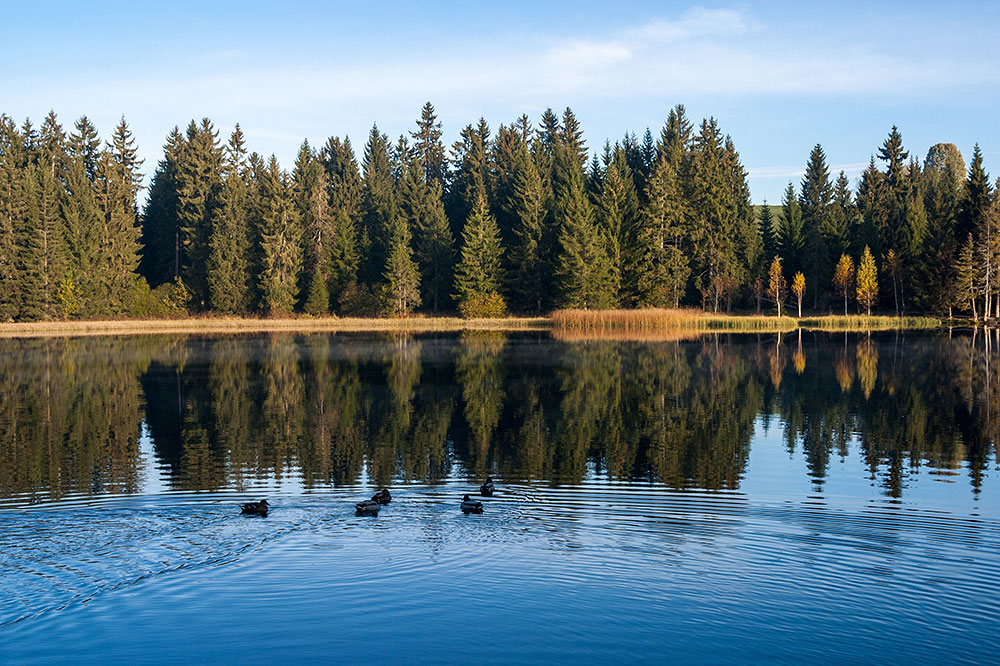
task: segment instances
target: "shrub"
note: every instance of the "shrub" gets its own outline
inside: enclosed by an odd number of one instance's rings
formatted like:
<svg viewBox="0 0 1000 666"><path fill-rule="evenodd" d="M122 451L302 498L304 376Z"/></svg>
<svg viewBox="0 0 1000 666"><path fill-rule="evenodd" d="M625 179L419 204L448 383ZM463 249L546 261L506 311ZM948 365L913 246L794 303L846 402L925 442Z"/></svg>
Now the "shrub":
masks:
<svg viewBox="0 0 1000 666"><path fill-rule="evenodd" d="M380 304L379 299L369 284L359 284L351 282L342 292L340 296L341 314L345 316L366 317L374 317L378 315L380 310Z"/></svg>
<svg viewBox="0 0 1000 666"><path fill-rule="evenodd" d="M502 296L498 293L494 291L484 294L476 294L462 301L459 305L459 310L462 317L467 319L482 318L497 318L504 317L507 311L506 304Z"/></svg>

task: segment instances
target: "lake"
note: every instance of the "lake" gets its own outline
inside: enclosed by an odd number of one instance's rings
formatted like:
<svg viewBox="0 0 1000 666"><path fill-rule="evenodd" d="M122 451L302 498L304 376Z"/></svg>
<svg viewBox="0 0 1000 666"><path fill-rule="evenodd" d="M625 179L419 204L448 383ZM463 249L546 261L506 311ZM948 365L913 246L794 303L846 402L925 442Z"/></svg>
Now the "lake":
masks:
<svg viewBox="0 0 1000 666"><path fill-rule="evenodd" d="M546 333L354 334L92 337L0 341L0 662L455 664L750 663L990 663L1000 653L1000 499L996 445L1000 429L1000 339L994 332L944 331L858 334L712 335L680 340L574 339ZM458 503L491 475L498 484L482 515L464 515ZM387 485L394 498L376 517L357 517L353 504ZM238 504L267 497L272 509L266 518L240 515Z"/></svg>

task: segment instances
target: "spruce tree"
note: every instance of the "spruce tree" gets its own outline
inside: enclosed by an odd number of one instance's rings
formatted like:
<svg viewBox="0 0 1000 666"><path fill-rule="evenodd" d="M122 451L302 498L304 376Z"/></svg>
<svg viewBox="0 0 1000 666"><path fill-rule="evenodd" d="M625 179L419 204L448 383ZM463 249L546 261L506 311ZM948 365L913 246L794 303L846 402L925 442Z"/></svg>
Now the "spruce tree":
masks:
<svg viewBox="0 0 1000 666"><path fill-rule="evenodd" d="M830 248L835 242L831 208L833 189L830 181L825 152L820 144L816 144L810 154L801 186L799 201L801 210L805 253L805 265L801 267L811 276L814 307L816 307L821 285L826 285L832 277L833 265Z"/></svg>
<svg viewBox="0 0 1000 666"><path fill-rule="evenodd" d="M163 148L164 153L151 179L148 199L142 218L142 249L139 269L151 287L155 287L179 278L181 269L181 232L179 224L178 162L184 149L185 139L176 126L170 133Z"/></svg>
<svg viewBox="0 0 1000 666"><path fill-rule="evenodd" d="M611 308L617 304L616 296L619 288L607 249L607 238L595 221L593 211L584 191L583 174L570 157L562 160L564 168L556 205L556 218L559 229L559 251L557 269L562 305L566 307L593 309Z"/></svg>
<svg viewBox="0 0 1000 666"><path fill-rule="evenodd" d="M441 186L436 179L427 179L423 167L418 159L412 159L409 164L401 186L401 210L407 221L407 225L415 231L415 257L420 268L422 302L434 312L446 305L452 280L452 267L454 251L453 240L443 204Z"/></svg>
<svg viewBox="0 0 1000 666"><path fill-rule="evenodd" d="M362 213L361 244L365 251L361 255L362 264L359 269L359 280L371 284L377 283L383 274L388 258L391 238L398 208L395 193L395 184L390 161L388 137L380 132L377 126L373 125L366 143L362 165L363 172L361 209Z"/></svg>
<svg viewBox="0 0 1000 666"><path fill-rule="evenodd" d="M484 301L486 298L499 296L503 278L501 263L502 251L499 230L493 217L487 208L485 199L481 196L477 201L464 229L461 257L455 271L455 297L464 313L470 304Z"/></svg>
<svg viewBox="0 0 1000 666"><path fill-rule="evenodd" d="M178 220L180 231L180 272L186 286L191 293L193 305L200 309L206 308L210 300L207 269L210 247L211 223L222 186L222 166L223 152L218 140L218 133L209 119L205 118L198 124L191 120L186 132L186 138L177 163L177 190Z"/></svg>
<svg viewBox="0 0 1000 666"><path fill-rule="evenodd" d="M800 205L793 185L790 181L784 193L782 203L782 216L779 228L779 248L789 271L799 271L806 262L805 252L806 242Z"/></svg>
<svg viewBox="0 0 1000 666"><path fill-rule="evenodd" d="M617 143L615 148L608 151L606 167L599 187L597 202L597 214L601 229L608 239L608 252L615 275L615 281L620 285L617 299L621 302L626 292L636 293L634 288L630 289L626 284L634 284L634 280L626 280L627 267L629 262L629 251L638 232L639 201L634 185L634 178L628 166L623 149Z"/></svg>
<svg viewBox="0 0 1000 666"><path fill-rule="evenodd" d="M248 167L244 136L241 129L237 123L227 146L223 172L224 182L219 205L213 212L208 271L211 308L216 312L238 314L246 313L250 306L250 278L249 269L250 245L248 217L247 172Z"/></svg>
<svg viewBox="0 0 1000 666"><path fill-rule="evenodd" d="M552 270L548 257L546 225L548 217L546 195L542 178L533 159L525 148L519 154L515 164L513 205L516 216L515 237L511 252L511 279L509 289L518 307L539 312L548 304L551 296Z"/></svg>
<svg viewBox="0 0 1000 666"><path fill-rule="evenodd" d="M20 310L20 290L21 276L18 260L18 242L19 222L23 218L26 206L23 180L24 172L22 166L24 147L24 141L12 119L5 115L0 115L0 321L7 321L16 317Z"/></svg>
<svg viewBox="0 0 1000 666"><path fill-rule="evenodd" d="M383 275L386 283L383 289L384 307L386 313L395 316L404 316L420 305L420 284L418 268L412 258L411 235L406 219L400 214L396 214L390 224L389 253Z"/></svg>
<svg viewBox="0 0 1000 666"><path fill-rule="evenodd" d="M262 203L265 210L261 232L261 243L263 254L263 271L261 278L262 311L270 315L290 314L294 308L298 291L297 280L301 270L302 262L301 240L302 234L298 212L294 204L292 188L287 175L280 170L276 159L272 156L262 182Z"/></svg>
<svg viewBox="0 0 1000 666"><path fill-rule="evenodd" d="M438 120L434 106L428 100L421 109L421 116L417 123L417 131L409 133L414 141L414 151L423 173L424 180L429 183L435 182L444 190L447 167L445 151L441 138L442 134L441 124Z"/></svg>
<svg viewBox="0 0 1000 666"><path fill-rule="evenodd" d="M648 307L677 307L684 292L690 271L687 258L681 248L684 225L683 212L677 176L666 155L659 158L647 184L646 198L648 202L642 211L633 249L633 264L630 271L635 277L635 296L638 305Z"/></svg>

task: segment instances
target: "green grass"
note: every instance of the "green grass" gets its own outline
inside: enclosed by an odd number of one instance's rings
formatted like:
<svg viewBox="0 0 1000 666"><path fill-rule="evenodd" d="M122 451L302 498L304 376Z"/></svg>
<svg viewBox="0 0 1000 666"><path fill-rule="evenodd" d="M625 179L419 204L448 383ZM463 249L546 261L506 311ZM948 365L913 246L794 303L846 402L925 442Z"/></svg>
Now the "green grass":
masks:
<svg viewBox="0 0 1000 666"><path fill-rule="evenodd" d="M896 330L911 329L929 329L941 326L941 321L937 319L928 317L907 317L856 315L829 315L827 316L802 318L798 320L799 326L810 329L844 331Z"/></svg>

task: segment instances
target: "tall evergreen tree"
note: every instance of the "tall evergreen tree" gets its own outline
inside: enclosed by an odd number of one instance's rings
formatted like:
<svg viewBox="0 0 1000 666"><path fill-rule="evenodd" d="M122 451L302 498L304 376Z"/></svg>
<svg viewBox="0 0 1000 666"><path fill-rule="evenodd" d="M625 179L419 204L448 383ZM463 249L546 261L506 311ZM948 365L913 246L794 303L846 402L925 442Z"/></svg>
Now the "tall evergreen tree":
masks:
<svg viewBox="0 0 1000 666"><path fill-rule="evenodd" d="M787 270L792 273L796 272L802 269L806 262L806 242L801 208L793 185L790 181L784 193L782 204L782 216L779 229L779 243L780 253L786 261Z"/></svg>
<svg viewBox="0 0 1000 666"><path fill-rule="evenodd" d="M397 316L406 315L420 305L420 289L418 268L412 257L411 241L412 237L406 219L400 214L396 214L390 226L389 251L383 276L386 281L384 292L385 311L389 314Z"/></svg>
<svg viewBox="0 0 1000 666"><path fill-rule="evenodd" d="M806 265L801 267L810 277L809 282L812 286L814 307L817 307L819 293L822 287L830 283L833 271L833 256L831 249L835 242L831 206L833 191L830 181L825 152L820 144L816 144L810 154L800 191L800 202L805 243Z"/></svg>
<svg viewBox="0 0 1000 666"><path fill-rule="evenodd" d="M362 221L360 234L363 251L359 277L361 281L371 284L378 282L388 259L390 239L398 212L392 168L390 161L388 137L380 132L374 124L366 144L362 164L362 197L361 201Z"/></svg>
<svg viewBox="0 0 1000 666"><path fill-rule="evenodd" d="M164 153L151 180L148 199L142 218L142 255L140 261L140 271L151 286L155 287L181 277L181 234L179 212L179 197L178 164L185 146L185 139L176 126L170 133L163 148Z"/></svg>
<svg viewBox="0 0 1000 666"><path fill-rule="evenodd" d="M499 295L503 281L501 262L502 250L499 229L488 209L484 198L480 197L477 201L464 230L461 257L455 272L455 297L461 307L465 303L495 295Z"/></svg>
<svg viewBox="0 0 1000 666"><path fill-rule="evenodd" d="M248 212L247 173L248 168L244 134L237 123L227 146L223 168L224 183L220 199L220 204L213 212L208 272L211 308L217 312L238 314L248 312L251 301L249 265L250 247Z"/></svg>
<svg viewBox="0 0 1000 666"><path fill-rule="evenodd" d="M186 138L177 163L178 222L180 230L181 244L180 260L181 275L192 296L193 306L204 309L210 301L207 272L211 223L222 186L222 166L223 152L218 140L218 133L208 118L204 118L199 125L191 121L186 132Z"/></svg>
<svg viewBox="0 0 1000 666"><path fill-rule="evenodd" d="M262 311L271 315L292 313L298 292L297 281L302 265L301 239L302 233L298 212L294 203L292 187L286 174L281 171L273 155L265 173L262 185L262 203L264 207L261 234L261 243L264 261L261 279Z"/></svg>
<svg viewBox="0 0 1000 666"><path fill-rule="evenodd" d="M608 240L608 252L616 282L620 285L619 292L616 296L620 303L628 292L636 293L634 289L626 285L632 285L635 281L626 278L629 261L628 253L633 244L638 232L639 201L634 185L634 179L626 160L624 150L617 144L609 153L603 177L600 184L597 201L597 216L600 228Z"/></svg>
<svg viewBox="0 0 1000 666"><path fill-rule="evenodd" d="M510 290L518 307L539 312L551 302L552 269L548 244L550 235L547 231L548 210L546 194L542 178L535 163L525 147L519 154L515 166L513 207L518 220L515 229L515 241L512 246Z"/></svg>
<svg viewBox="0 0 1000 666"><path fill-rule="evenodd" d="M415 235L415 254L421 276L422 303L434 312L447 305L450 286L452 282L452 268L454 252L454 244L442 199L443 194L439 180L428 179L418 156L409 162L401 187L401 211L406 219L408 228L413 228Z"/></svg>
<svg viewBox="0 0 1000 666"><path fill-rule="evenodd" d="M677 176L667 157L664 153L659 159L647 183L646 205L643 209L633 251L633 265L630 272L635 276L635 294L637 304L641 306L664 307L677 307L684 293L690 270L687 258L681 248L684 223L680 192Z"/></svg>

